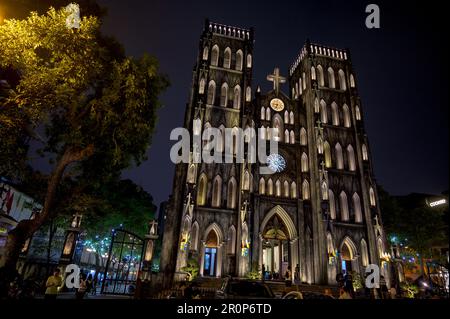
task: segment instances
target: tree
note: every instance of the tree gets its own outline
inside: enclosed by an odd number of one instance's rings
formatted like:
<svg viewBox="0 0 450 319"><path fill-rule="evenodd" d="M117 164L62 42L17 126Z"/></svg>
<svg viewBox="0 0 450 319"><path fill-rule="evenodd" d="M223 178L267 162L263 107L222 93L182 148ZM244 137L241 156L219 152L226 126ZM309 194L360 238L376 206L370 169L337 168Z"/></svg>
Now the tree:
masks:
<svg viewBox="0 0 450 319"><path fill-rule="evenodd" d="M401 202L396 198L389 195L386 191L379 187L378 191L383 219L383 224L389 238L395 237L397 242L403 242L411 249L419 254L420 267L423 275L424 273L424 258L431 257L429 253L433 245L440 242L448 242L448 224L445 218L448 218L448 208L432 208L426 205L424 199L424 195L416 194L412 194L408 196Z"/></svg>
<svg viewBox="0 0 450 319"><path fill-rule="evenodd" d="M144 158L156 123L156 112L160 106L159 95L168 85L167 79L159 73L156 59L146 55L139 59L120 57L116 43L101 36L99 19L95 17L83 17L79 29L70 29L65 25L68 12L51 8L45 16L33 13L25 20L6 20L0 27L0 67L17 69L21 77L19 83L11 89L1 103L0 131L5 129L6 122L17 127L28 127L32 134L28 133L28 137L36 139L40 127L45 127L45 137L41 138L42 153L52 161L53 167L46 186L42 212L34 219L21 221L8 235L3 264L13 269L24 242L42 225L59 214L58 207L63 198L66 203L80 198L86 188L99 185L120 175L120 171L133 163L139 165ZM5 134L0 136L13 139Z"/></svg>

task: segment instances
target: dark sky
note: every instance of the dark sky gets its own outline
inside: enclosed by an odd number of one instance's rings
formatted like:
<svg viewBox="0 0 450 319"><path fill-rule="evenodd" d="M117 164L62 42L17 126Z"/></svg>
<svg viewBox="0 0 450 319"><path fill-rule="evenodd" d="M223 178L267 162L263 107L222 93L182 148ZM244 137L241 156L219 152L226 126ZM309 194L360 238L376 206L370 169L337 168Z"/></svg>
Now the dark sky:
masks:
<svg viewBox="0 0 450 319"><path fill-rule="evenodd" d="M182 124L191 83L192 69L197 55L198 43L205 19L229 25L255 28L253 86L260 84L263 90L270 89L271 84L264 79L277 65L286 77L288 67L297 55L307 38L316 43L350 49L357 80L377 181L390 193L397 195L413 192L440 193L448 188L448 55L443 44L449 36L444 32L445 15L441 2L421 1L420 5L410 1L282 1L244 1L154 0L148 1L126 0L99 0L100 4L108 8L103 31L116 37L125 47L128 55L139 56L146 52L154 55L159 59L162 71L169 76L172 85L162 97L165 107L159 111L159 122L149 153L149 160L139 167L128 170L123 175L132 179L152 194L157 204L167 199L171 191L174 167L169 158L169 150L173 143L169 139L170 130ZM379 4L381 12L381 29L366 29L365 24L365 6L371 3ZM286 84L283 89L288 92Z"/></svg>

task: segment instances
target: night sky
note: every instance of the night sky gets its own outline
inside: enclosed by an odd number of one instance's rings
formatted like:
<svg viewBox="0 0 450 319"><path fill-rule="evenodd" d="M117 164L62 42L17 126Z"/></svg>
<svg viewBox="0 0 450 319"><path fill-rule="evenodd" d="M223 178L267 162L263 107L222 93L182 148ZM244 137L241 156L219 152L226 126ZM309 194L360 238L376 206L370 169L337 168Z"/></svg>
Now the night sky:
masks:
<svg viewBox="0 0 450 319"><path fill-rule="evenodd" d="M169 140L170 130L183 124L185 108L188 101L193 68L198 52L198 42L206 17L214 22L241 27L255 27L253 90L260 84L263 91L270 90L272 83L264 80L276 65L280 67L282 75L287 76L289 68L307 38L316 43L350 49L363 111L377 182L392 194L397 195L418 192L438 194L448 188L448 53L443 46L448 35L444 34L445 12L440 2L423 2L420 6L411 1L248 1L220 1L156 0L148 1L100 0L99 3L108 9L103 28L105 33L115 36L125 47L128 55L139 56L146 52L155 55L160 61L161 70L169 76L172 85L162 97L164 108L160 110L157 128L149 153L149 160L138 167L124 172L123 176L132 179L153 195L157 204L167 199L171 191L174 169L169 157L169 151L174 142ZM371 3L379 4L381 12L381 29L366 29L365 24L365 6ZM283 84L282 89L288 94L288 86Z"/></svg>

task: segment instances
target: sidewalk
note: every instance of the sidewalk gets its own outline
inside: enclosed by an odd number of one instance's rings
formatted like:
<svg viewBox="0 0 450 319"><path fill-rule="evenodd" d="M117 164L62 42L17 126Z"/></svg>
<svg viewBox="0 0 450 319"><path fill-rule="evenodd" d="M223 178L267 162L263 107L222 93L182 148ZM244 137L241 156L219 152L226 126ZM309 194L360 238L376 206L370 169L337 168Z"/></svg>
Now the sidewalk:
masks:
<svg viewBox="0 0 450 319"><path fill-rule="evenodd" d="M89 294L84 296L86 297L82 300L86 300L109 299L123 299L121 300L133 299L133 296L115 295L99 294L93 295ZM57 299L61 299L65 300L70 299L75 299L75 293L73 292L62 292L64 293L59 293ZM45 297L42 295L38 295L37 294L36 299L42 299Z"/></svg>

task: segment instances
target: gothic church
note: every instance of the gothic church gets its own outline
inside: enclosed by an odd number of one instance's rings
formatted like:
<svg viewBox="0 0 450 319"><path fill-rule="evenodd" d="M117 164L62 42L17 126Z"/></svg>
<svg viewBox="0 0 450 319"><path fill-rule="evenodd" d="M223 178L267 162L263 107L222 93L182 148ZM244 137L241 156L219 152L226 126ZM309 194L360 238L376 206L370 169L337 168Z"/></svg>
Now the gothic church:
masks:
<svg viewBox="0 0 450 319"><path fill-rule="evenodd" d="M303 283L318 284L335 284L337 273L355 271L363 274L367 264L378 264L384 277L389 278L389 255L386 251L386 241L382 226L368 139L364 129L363 107L359 97L356 77L353 70L349 51L306 42L284 77L277 67L266 79L273 82L273 90L266 92L252 86L254 29L245 29L213 23L207 20L200 40L198 57L194 68L190 98L186 109L184 125L192 135L199 134L208 127L223 128L259 128L259 140L269 143L270 139L278 140L278 153L269 155L269 165L275 173L268 175L260 174L260 163L181 163L176 165L173 194L167 208L161 260L161 269L166 276L172 276L173 280L181 280L186 276L182 269L190 259L195 259L200 266L199 275L204 277L245 276L252 270L259 270L267 280L284 280L287 268ZM279 133L273 136L268 128L277 128ZM289 91L282 91L288 85ZM201 125L194 125L196 119Z"/></svg>

